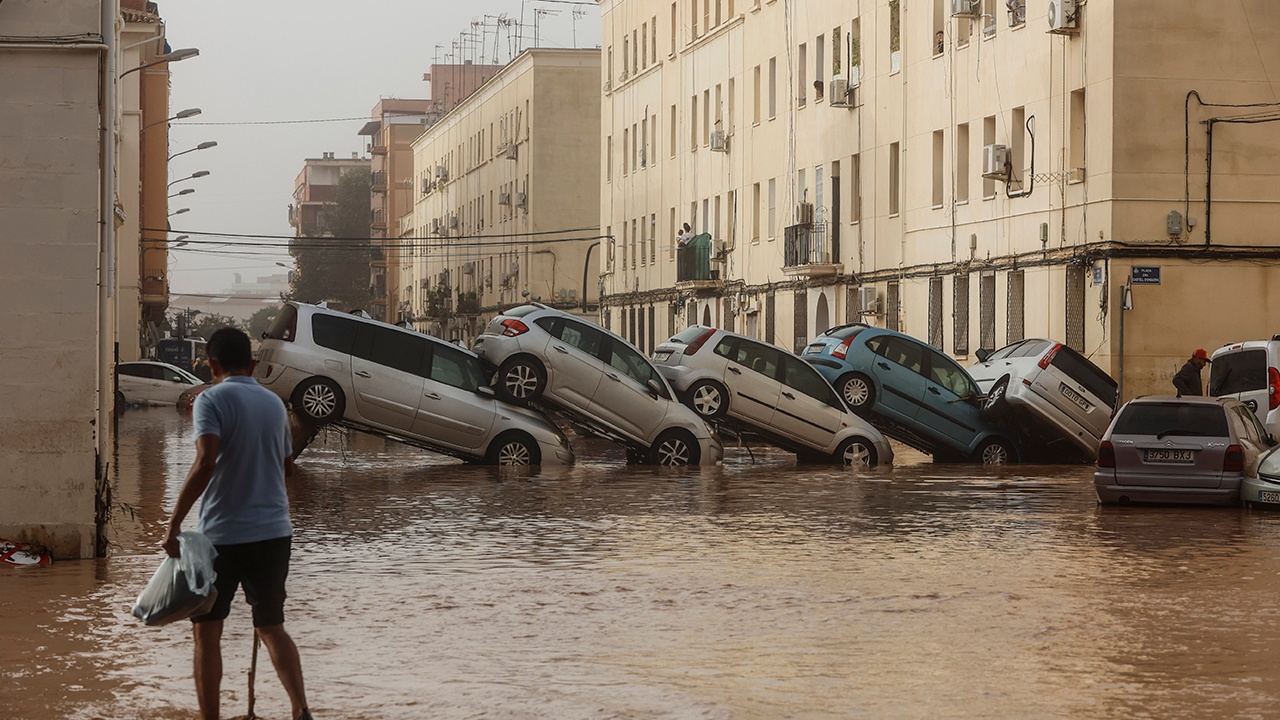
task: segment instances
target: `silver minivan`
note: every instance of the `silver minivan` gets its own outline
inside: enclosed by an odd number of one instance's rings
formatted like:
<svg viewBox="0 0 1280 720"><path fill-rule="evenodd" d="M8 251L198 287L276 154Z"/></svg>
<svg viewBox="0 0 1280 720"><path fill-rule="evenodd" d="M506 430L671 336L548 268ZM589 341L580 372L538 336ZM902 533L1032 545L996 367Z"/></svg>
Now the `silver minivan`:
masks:
<svg viewBox="0 0 1280 720"><path fill-rule="evenodd" d="M487 381L487 374L475 354L429 336L381 322L312 305L291 302L284 305L263 338L254 375L258 382L291 404L296 411L316 423L341 422L417 446L472 461L504 465L569 464L574 458L567 439L551 421L538 412L499 401Z"/></svg>
<svg viewBox="0 0 1280 720"><path fill-rule="evenodd" d="M1222 347L1212 353L1208 389L1209 396L1231 397L1239 400L1249 407L1270 434L1280 437L1280 334L1270 340L1241 342Z"/></svg>

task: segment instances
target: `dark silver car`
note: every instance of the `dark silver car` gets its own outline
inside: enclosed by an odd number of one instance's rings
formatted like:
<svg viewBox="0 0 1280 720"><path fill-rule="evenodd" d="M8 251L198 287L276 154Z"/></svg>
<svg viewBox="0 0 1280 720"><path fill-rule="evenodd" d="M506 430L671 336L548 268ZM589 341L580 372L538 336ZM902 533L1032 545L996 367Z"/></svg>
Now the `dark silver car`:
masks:
<svg viewBox="0 0 1280 720"><path fill-rule="evenodd" d="M1273 443L1269 436L1263 437L1256 419L1244 404L1231 398L1157 396L1134 399L1121 408L1101 442L1094 479L1097 496L1102 503L1150 502L1161 503L1229 504L1239 503L1242 479L1247 475L1256 477L1259 459Z"/></svg>

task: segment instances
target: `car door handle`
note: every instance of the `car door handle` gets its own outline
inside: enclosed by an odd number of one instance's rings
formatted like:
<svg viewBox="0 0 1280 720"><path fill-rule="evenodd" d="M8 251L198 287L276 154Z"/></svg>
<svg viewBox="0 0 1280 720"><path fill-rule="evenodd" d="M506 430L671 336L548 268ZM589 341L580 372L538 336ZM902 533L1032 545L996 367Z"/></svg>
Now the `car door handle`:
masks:
<svg viewBox="0 0 1280 720"><path fill-rule="evenodd" d="M613 381L618 382L620 382L620 378L616 375L612 373L606 373L606 377L607 377Z"/></svg>
<svg viewBox="0 0 1280 720"><path fill-rule="evenodd" d="M889 370L891 369L889 365L887 363L883 362L877 362L878 367L879 367L885 370Z"/></svg>
<svg viewBox="0 0 1280 720"><path fill-rule="evenodd" d="M371 374L365 371L356 371L354 374L360 377L365 378L372 378Z"/></svg>
<svg viewBox="0 0 1280 720"><path fill-rule="evenodd" d="M738 369L734 367L730 367L729 366L728 371L736 375L740 375L741 371Z"/></svg>
<svg viewBox="0 0 1280 720"><path fill-rule="evenodd" d="M795 396L789 392L783 391L781 394L785 397L791 400L795 400Z"/></svg>
<svg viewBox="0 0 1280 720"><path fill-rule="evenodd" d="M434 400L439 400L441 399L439 395L433 392L424 393L424 397Z"/></svg>
<svg viewBox="0 0 1280 720"><path fill-rule="evenodd" d="M927 388L929 392L935 395L940 395L940 391L936 388L931 386Z"/></svg>
<svg viewBox="0 0 1280 720"><path fill-rule="evenodd" d="M563 354L568 354L568 350L561 346L553 346L553 349Z"/></svg>

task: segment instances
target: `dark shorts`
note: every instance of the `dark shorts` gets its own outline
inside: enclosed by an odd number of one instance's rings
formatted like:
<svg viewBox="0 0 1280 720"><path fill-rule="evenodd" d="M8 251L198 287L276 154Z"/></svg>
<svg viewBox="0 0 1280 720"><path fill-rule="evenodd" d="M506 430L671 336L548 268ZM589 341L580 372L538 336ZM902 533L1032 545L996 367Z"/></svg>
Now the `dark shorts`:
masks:
<svg viewBox="0 0 1280 720"><path fill-rule="evenodd" d="M252 608L254 628L282 624L284 620L283 608L286 597L285 587L291 552L291 536L243 544L216 545L217 556L214 563L216 575L215 587L219 595L209 613L192 617L192 622L218 621L227 618L238 587L243 587L246 600Z"/></svg>

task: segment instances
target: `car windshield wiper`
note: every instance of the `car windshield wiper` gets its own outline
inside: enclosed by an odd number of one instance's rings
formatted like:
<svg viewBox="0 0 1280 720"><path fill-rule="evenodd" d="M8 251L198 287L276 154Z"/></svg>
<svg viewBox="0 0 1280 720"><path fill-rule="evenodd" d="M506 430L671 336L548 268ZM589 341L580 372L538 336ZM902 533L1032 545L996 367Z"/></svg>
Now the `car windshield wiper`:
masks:
<svg viewBox="0 0 1280 720"><path fill-rule="evenodd" d="M1155 436L1157 440L1162 439L1167 436L1173 435L1180 436L1192 436L1201 434L1200 432L1184 429L1170 429L1160 432Z"/></svg>

